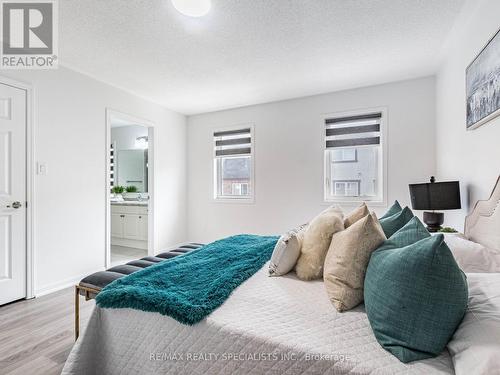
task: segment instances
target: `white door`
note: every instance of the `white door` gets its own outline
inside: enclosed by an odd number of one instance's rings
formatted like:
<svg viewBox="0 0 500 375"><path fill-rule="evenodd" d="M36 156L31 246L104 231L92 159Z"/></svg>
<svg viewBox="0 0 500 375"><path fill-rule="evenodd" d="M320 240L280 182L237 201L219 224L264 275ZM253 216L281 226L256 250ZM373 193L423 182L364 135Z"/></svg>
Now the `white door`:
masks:
<svg viewBox="0 0 500 375"><path fill-rule="evenodd" d="M25 91L0 83L0 305L26 297L26 95Z"/></svg>

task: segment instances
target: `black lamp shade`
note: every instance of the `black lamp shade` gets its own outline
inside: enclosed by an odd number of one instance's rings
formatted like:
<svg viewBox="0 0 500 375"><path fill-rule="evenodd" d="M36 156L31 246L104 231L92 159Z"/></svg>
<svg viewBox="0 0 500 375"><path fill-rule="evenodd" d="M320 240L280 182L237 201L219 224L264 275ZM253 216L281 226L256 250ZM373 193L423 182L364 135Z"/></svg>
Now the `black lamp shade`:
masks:
<svg viewBox="0 0 500 375"><path fill-rule="evenodd" d="M410 184L409 186L412 208L416 210L440 210L461 209L461 203L459 181L453 181L451 182L440 182L416 184Z"/></svg>

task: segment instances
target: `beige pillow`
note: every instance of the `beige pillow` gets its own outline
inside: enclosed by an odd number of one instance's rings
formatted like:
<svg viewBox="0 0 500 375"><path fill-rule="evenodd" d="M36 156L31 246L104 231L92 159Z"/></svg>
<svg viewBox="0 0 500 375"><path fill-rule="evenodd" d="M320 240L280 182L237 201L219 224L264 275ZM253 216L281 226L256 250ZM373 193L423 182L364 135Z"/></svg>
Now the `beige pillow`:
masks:
<svg viewBox="0 0 500 375"><path fill-rule="evenodd" d="M303 234L302 242L301 253L296 265L296 272L298 277L303 280L309 280L321 278L323 274L323 267L326 254L333 234L344 229L343 214L340 208L336 207L330 207L322 212L310 222Z"/></svg>
<svg viewBox="0 0 500 375"><path fill-rule="evenodd" d="M370 213L366 204L367 203L362 203L362 205L357 208L353 211L345 218L344 223L344 227L347 228L359 220L365 217L370 214Z"/></svg>
<svg viewBox="0 0 500 375"><path fill-rule="evenodd" d="M324 271L324 282L329 298L339 312L345 311L353 308L363 301L363 290L365 274L369 261L372 252L378 248L386 239L382 228L375 214L373 213L358 221L345 230L334 234L325 260Z"/></svg>

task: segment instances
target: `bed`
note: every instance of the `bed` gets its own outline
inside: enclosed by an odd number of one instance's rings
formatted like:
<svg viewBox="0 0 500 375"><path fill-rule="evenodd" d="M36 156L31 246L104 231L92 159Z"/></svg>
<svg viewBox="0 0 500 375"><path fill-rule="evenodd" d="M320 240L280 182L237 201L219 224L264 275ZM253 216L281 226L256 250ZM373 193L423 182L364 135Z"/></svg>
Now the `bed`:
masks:
<svg viewBox="0 0 500 375"><path fill-rule="evenodd" d="M131 309L113 309L95 308L88 324L70 354L62 374L236 374L436 374L471 373L471 370L489 371L491 365L476 352L470 353L471 348L482 345L491 350L497 350L492 344L497 338L499 320L491 319L491 312L496 317L500 317L500 274L468 274L470 300L469 309L449 348L436 358L404 364L382 348L375 339L362 305L350 311L339 313L333 308L328 298L322 281L302 282L292 274L282 277L268 278L267 265L236 289L228 300L205 320L192 326L184 325L167 316ZM500 213L498 207L500 200L500 186L498 181L490 199L478 203L466 220L465 235L477 242L500 250Z"/></svg>

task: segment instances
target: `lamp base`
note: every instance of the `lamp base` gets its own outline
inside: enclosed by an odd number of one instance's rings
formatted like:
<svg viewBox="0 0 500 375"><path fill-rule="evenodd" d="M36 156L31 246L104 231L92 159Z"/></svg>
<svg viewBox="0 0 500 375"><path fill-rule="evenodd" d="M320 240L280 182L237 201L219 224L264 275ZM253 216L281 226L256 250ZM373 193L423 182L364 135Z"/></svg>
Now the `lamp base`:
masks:
<svg viewBox="0 0 500 375"><path fill-rule="evenodd" d="M423 215L423 220L424 222L427 226L427 230L430 232L437 232L442 228L441 226L444 222L444 213L434 212L424 212Z"/></svg>

